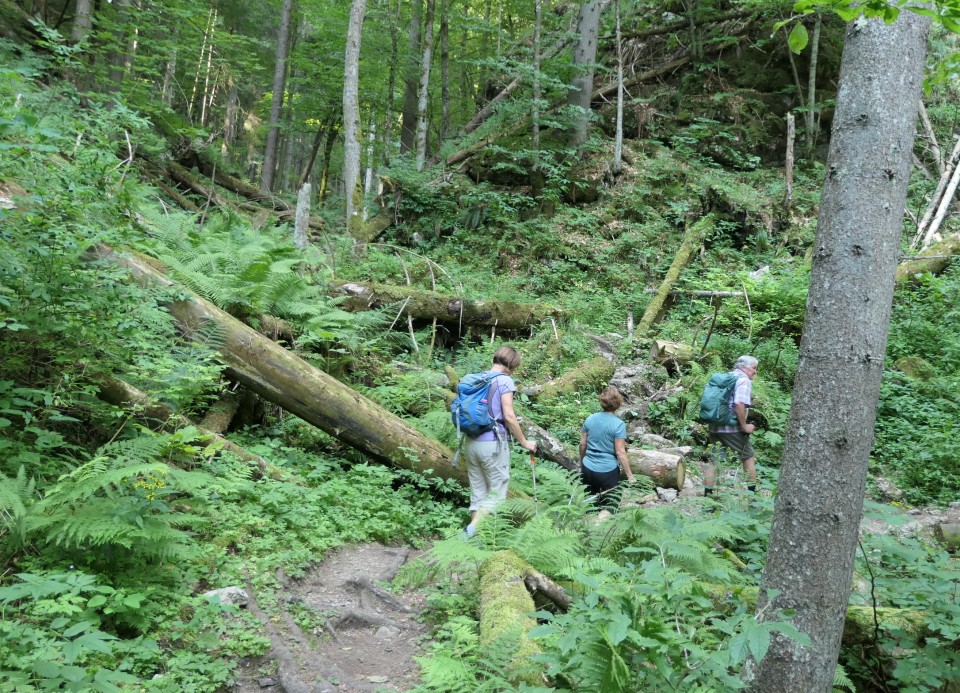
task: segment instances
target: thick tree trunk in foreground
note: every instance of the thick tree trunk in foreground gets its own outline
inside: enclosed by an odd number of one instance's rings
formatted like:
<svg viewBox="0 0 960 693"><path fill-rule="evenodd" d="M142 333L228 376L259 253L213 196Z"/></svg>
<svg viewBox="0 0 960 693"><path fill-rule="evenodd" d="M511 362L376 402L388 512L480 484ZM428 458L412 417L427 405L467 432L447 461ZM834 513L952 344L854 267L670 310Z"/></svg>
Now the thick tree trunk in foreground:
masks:
<svg viewBox="0 0 960 693"><path fill-rule="evenodd" d="M230 376L254 392L375 459L418 472L467 483L465 466L452 467L452 452L438 442L427 437L402 420L363 396L247 326L200 297L193 297L166 306L183 330L191 331L212 323L218 328L221 342L219 350ZM99 246L96 252L98 258L127 268L140 285L175 285L157 268L161 263L139 255L122 256L105 246Z"/></svg>
<svg viewBox="0 0 960 693"><path fill-rule="evenodd" d="M541 385L528 386L521 393L531 398L547 398L587 390L594 390L602 385L606 385L614 373L614 365L604 357L600 356L582 361L575 365L571 370L557 378Z"/></svg>
<svg viewBox="0 0 960 693"><path fill-rule="evenodd" d="M591 99L593 88L594 64L596 60L600 21L600 17L604 4L602 0L584 0L579 11L577 23L578 41L574 49L573 61L575 73L568 95L568 105L579 107L581 111L574 124L570 136L570 147L579 150L587 140L591 115Z"/></svg>
<svg viewBox="0 0 960 693"><path fill-rule="evenodd" d="M930 20L905 10L893 24L859 19L848 25L814 253L807 307L779 486L758 607L759 620L789 620L811 639L806 647L776 633L750 684L752 691L768 693L829 693L832 689L852 577L888 329L920 91Z"/></svg>
<svg viewBox="0 0 960 693"><path fill-rule="evenodd" d="M664 452L649 450L628 450L628 459L632 470L636 474L651 478L658 487L674 489L679 491L683 489L685 478L685 464L682 456Z"/></svg>
<svg viewBox="0 0 960 693"><path fill-rule="evenodd" d="M396 286L368 283L346 282L330 286L332 295L348 297L340 305L347 311L364 311L394 304L398 306L400 316L408 315L416 319L437 319L442 322L469 325L493 325L505 329L518 329L560 315L560 311L546 304L529 304L504 301L467 301L462 298L407 286ZM375 222L381 215L370 220Z"/></svg>

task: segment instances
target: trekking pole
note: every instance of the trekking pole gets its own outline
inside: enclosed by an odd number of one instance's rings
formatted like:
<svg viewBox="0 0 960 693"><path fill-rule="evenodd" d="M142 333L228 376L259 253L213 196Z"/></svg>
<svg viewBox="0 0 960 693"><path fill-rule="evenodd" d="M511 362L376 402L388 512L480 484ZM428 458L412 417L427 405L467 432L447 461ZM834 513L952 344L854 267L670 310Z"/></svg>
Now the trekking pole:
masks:
<svg viewBox="0 0 960 693"><path fill-rule="evenodd" d="M537 486L536 479L535 458L535 454L532 450L530 453L530 461L532 473L533 490L535 505L535 514L538 514L538 509Z"/></svg>

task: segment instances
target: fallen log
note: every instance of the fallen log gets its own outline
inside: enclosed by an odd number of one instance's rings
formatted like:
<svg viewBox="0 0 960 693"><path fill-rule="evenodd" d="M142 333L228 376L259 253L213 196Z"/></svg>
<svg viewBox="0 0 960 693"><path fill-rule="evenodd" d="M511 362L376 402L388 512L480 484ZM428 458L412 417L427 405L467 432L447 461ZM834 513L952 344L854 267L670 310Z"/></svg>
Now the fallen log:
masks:
<svg viewBox="0 0 960 693"><path fill-rule="evenodd" d="M649 361L663 364L667 363L678 364L685 364L695 359L695 351L693 346L662 340L653 340L649 356Z"/></svg>
<svg viewBox="0 0 960 693"><path fill-rule="evenodd" d="M98 377L99 398L111 404L127 409L135 409L142 417L162 424L170 423L179 428L192 426L221 445L223 449L235 455L242 460L251 464L258 470L259 476L265 476L276 480L293 481L288 473L222 436L219 432L206 429L203 425L196 425L186 417L176 413L168 406L155 400L137 388L120 379L107 375Z"/></svg>
<svg viewBox="0 0 960 693"><path fill-rule="evenodd" d="M846 611L842 639L843 646L872 645L875 641L875 632L881 637L896 637L900 631L921 638L925 633L925 616L922 611L910 610L891 607L879 607L875 610L869 606L848 606ZM729 612L733 604L743 604L751 609L755 608L758 591L756 586L734 586L724 587L712 585L705 586L717 609L723 612Z"/></svg>
<svg viewBox="0 0 960 693"><path fill-rule="evenodd" d="M535 610L534 602L525 585L524 578L529 566L512 551L499 551L486 560L480 569L480 644L482 648L503 647L508 641L517 643L506 673L516 683L525 682L532 685L541 685L538 674L530 666L532 657L541 650L528 634L536 626L536 622L529 614Z"/></svg>
<svg viewBox="0 0 960 693"><path fill-rule="evenodd" d="M960 522L941 522L934 526L934 535L938 542L948 551L954 553L960 550Z"/></svg>
<svg viewBox="0 0 960 693"><path fill-rule="evenodd" d="M690 226L685 233L680 247L670 267L657 292L651 300L637 326L636 330L641 335L648 333L651 329L664 315L668 307L668 299L681 272L691 261L704 236L715 224L716 216L711 213L706 215Z"/></svg>
<svg viewBox="0 0 960 693"><path fill-rule="evenodd" d="M546 304L520 303L505 301L471 301L425 289L372 283L342 282L330 286L331 295L345 297L340 306L349 311L364 311L395 304L403 306L398 315L421 319L436 319L442 322L470 325L494 325L501 329L521 329L542 321L562 316L560 310Z"/></svg>
<svg viewBox="0 0 960 693"><path fill-rule="evenodd" d="M630 465L634 473L651 478L658 487L674 489L679 491L683 489L685 477L685 464L682 456L653 450L628 450L627 454Z"/></svg>
<svg viewBox="0 0 960 693"><path fill-rule="evenodd" d="M537 441L537 455L561 466L570 471L579 472L579 464L577 456L571 451L558 439L542 428L525 417L517 415L518 420L526 438Z"/></svg>
<svg viewBox="0 0 960 693"><path fill-rule="evenodd" d="M199 425L203 428L217 434L222 434L228 429L232 420L239 408L240 404L240 398L237 393L228 390L211 406L205 414Z"/></svg>
<svg viewBox="0 0 960 693"><path fill-rule="evenodd" d="M215 325L220 336L219 350L229 376L265 399L276 404L376 460L445 479L453 479L467 486L465 466L452 467L452 452L396 416L198 296L187 293L189 298L168 304L167 309L185 331L191 332L205 325ZM127 269L140 285L174 286L173 282L156 268L159 263L136 253L122 255L101 244L92 253L92 259L112 263Z"/></svg>
<svg viewBox="0 0 960 693"><path fill-rule="evenodd" d="M895 276L895 280L898 285L912 283L919 274L928 273L939 275L952 261L955 254L960 251L960 236L953 236L931 246L921 254L898 264Z"/></svg>
<svg viewBox="0 0 960 693"><path fill-rule="evenodd" d="M527 387L522 390L522 394L534 399L544 399L577 392L595 389L599 386L608 383L614 372L614 365L601 355L578 363L571 370L559 377L546 383Z"/></svg>

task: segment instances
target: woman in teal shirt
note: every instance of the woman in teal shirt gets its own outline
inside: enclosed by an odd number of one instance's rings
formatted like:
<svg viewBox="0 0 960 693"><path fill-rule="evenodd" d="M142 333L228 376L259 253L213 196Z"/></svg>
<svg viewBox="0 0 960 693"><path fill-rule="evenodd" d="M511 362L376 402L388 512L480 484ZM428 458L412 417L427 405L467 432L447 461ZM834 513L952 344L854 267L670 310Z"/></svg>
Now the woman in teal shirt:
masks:
<svg viewBox="0 0 960 693"><path fill-rule="evenodd" d="M611 491L618 486L622 478L621 471L631 485L635 480L626 453L626 428L624 422L613 413L623 404L623 398L617 387L609 386L600 393L600 403L603 411L590 415L583 424L580 446L581 481L596 498L595 502L601 509L601 518L614 511L618 500Z"/></svg>

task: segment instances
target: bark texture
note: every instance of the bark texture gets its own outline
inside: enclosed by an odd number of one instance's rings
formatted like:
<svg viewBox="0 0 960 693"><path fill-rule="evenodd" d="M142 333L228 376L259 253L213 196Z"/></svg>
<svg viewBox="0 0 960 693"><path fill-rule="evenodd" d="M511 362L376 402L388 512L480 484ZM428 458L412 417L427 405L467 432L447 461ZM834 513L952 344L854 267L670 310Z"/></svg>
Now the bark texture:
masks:
<svg viewBox="0 0 960 693"><path fill-rule="evenodd" d="M807 307L779 487L758 606L758 620L788 619L811 638L807 647L775 634L766 657L747 676L751 691L829 693L832 689L853 571L888 328L922 76L930 20L905 10L891 26L879 20L855 20L847 29L835 115L815 244Z"/></svg>
<svg viewBox="0 0 960 693"><path fill-rule="evenodd" d="M293 0L284 0L282 4L280 26L275 59L275 68L273 81L270 117L264 156L260 187L261 192L268 193L272 190L279 136L280 121L285 87L286 65L289 47L290 26L293 4Z"/></svg>
<svg viewBox="0 0 960 693"><path fill-rule="evenodd" d="M361 204L362 196L359 190L361 144L358 83L359 77L359 58L361 42L361 32L366 6L366 0L353 0L350 17L345 55L345 65L343 97L344 149L343 176L345 189L347 226L351 233L362 226Z"/></svg>
<svg viewBox="0 0 960 693"><path fill-rule="evenodd" d="M651 450L628 450L628 458L632 471L637 474L651 478L658 487L683 490L685 475L685 464L681 455Z"/></svg>
<svg viewBox="0 0 960 693"><path fill-rule="evenodd" d="M584 0L579 11L577 23L578 41L574 49L574 67L575 73L568 95L568 104L581 108L581 114L575 123L570 136L570 146L578 149L585 143L588 135L591 112L591 99L593 88L594 64L596 60L600 21L600 17L604 4L603 0Z"/></svg>
<svg viewBox="0 0 960 693"><path fill-rule="evenodd" d="M446 323L461 323L465 325L495 325L501 329L518 329L554 317L560 317L560 311L546 304L532 304L503 301L468 301L462 298L419 288L368 283L345 282L331 286L331 294L347 297L341 305L345 310L356 311L370 310L393 304L402 305L401 316L408 315L416 319L436 319ZM390 215L382 211L371 222Z"/></svg>
<svg viewBox="0 0 960 693"><path fill-rule="evenodd" d="M206 324L214 323L223 337L219 348L229 376L265 399L278 405L376 460L437 477L453 479L467 486L465 465L452 466L452 452L378 405L247 326L200 297L192 297L166 306L183 330L189 333ZM104 246L98 246L95 257L127 268L140 285L174 285L162 272L157 261L134 254L123 256Z"/></svg>

